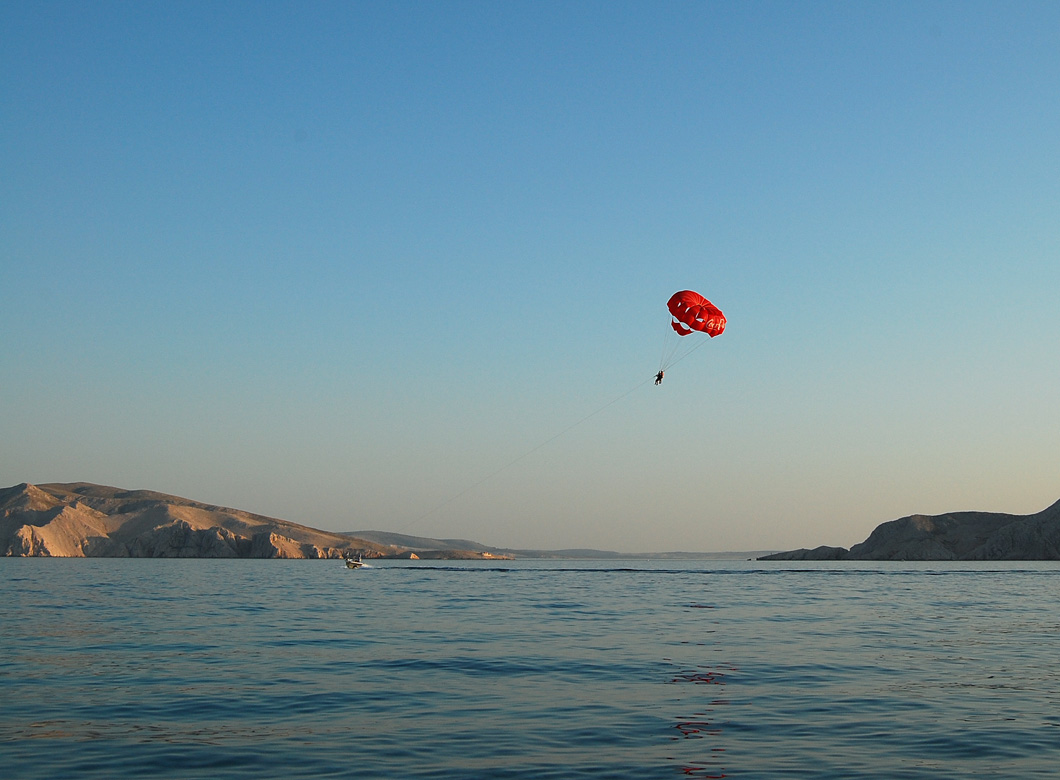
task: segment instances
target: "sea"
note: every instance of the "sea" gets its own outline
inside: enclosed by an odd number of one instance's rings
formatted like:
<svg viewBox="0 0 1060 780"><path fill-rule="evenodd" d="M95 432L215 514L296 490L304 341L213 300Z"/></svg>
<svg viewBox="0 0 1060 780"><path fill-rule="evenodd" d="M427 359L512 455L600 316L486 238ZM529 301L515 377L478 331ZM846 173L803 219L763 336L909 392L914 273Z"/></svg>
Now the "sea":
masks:
<svg viewBox="0 0 1060 780"><path fill-rule="evenodd" d="M392 561L348 571L340 560L0 559L0 774L5 778L491 778L1055 778L1060 776L1060 565L1056 563L912 563L626 560Z"/></svg>

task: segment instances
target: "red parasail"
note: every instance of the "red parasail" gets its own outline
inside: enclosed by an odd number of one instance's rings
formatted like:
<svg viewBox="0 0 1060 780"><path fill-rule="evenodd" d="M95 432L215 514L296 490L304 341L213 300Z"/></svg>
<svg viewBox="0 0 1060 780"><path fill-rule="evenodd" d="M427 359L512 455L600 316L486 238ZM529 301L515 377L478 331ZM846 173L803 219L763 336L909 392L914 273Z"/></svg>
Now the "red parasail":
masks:
<svg viewBox="0 0 1060 780"><path fill-rule="evenodd" d="M667 306L674 319L671 324L673 328L679 335L684 336L696 331L707 333L712 338L722 333L726 325L726 319L722 311L700 294L690 290L676 292L669 300Z"/></svg>

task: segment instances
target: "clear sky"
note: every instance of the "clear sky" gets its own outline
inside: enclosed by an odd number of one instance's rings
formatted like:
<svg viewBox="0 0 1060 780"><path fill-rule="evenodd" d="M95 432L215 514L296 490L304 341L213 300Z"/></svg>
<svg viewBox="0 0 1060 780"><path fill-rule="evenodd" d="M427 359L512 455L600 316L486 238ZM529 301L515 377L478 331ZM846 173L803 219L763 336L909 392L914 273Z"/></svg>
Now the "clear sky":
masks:
<svg viewBox="0 0 1060 780"><path fill-rule="evenodd" d="M1035 513L1060 497L1060 4L1053 2L11 2L0 3L0 483L86 481L167 492L335 530L379 529L521 547L589 546L626 551L780 549L861 542L878 523L909 514L969 510ZM665 300L681 288L700 291L726 312L729 328L651 384L670 325Z"/></svg>

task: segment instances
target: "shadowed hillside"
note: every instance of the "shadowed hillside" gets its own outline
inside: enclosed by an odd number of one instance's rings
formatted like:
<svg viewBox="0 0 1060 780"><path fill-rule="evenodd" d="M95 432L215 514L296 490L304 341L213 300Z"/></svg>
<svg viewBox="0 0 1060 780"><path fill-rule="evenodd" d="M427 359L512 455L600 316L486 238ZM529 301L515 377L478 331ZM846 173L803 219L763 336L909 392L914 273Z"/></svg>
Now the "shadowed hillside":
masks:
<svg viewBox="0 0 1060 780"><path fill-rule="evenodd" d="M824 546L812 549L802 549L765 556L759 560L868 560L925 561L963 560L967 561L1036 560L1060 560L1060 500L1046 509L1030 515L978 512L955 512L935 516L913 515L879 525L865 541L849 549Z"/></svg>

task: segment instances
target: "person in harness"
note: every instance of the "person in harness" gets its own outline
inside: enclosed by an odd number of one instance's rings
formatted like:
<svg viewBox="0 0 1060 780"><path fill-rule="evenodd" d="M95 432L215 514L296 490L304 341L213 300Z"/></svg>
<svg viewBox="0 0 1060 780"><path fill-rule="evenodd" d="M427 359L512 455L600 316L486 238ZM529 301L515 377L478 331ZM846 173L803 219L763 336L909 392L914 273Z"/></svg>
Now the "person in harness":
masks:
<svg viewBox="0 0 1060 780"><path fill-rule="evenodd" d="M659 371L655 377L655 386L661 385L664 377L664 371Z"/></svg>

